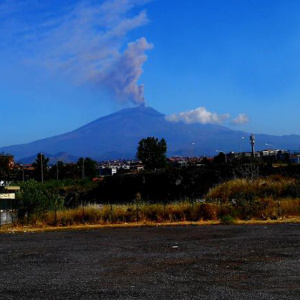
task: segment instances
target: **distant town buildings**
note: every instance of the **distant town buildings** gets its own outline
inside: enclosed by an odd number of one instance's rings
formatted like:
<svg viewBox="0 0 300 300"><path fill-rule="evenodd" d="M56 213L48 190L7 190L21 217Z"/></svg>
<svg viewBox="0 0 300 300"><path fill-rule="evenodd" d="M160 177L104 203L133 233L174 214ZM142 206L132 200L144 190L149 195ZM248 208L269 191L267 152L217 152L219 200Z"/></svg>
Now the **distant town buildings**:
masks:
<svg viewBox="0 0 300 300"><path fill-rule="evenodd" d="M300 164L300 150L290 150L288 151L289 155L289 158L290 162L296 164Z"/></svg>
<svg viewBox="0 0 300 300"><path fill-rule="evenodd" d="M232 152L226 153L222 151L218 150L219 154L214 157L186 157L177 155L167 158L168 165L175 167L182 167L193 166L200 167L210 163L231 163L248 162L254 159L258 162L267 163L275 163L279 162L283 163L300 164L300 150L293 150L275 149L274 145L265 144L272 147L257 151L255 151L255 137L252 133L250 137L250 152ZM6 186L13 177L16 180L23 181L31 179L37 179L37 164L18 164L14 162L14 156L7 154L0 154L0 186ZM97 162L93 167L95 176L90 178L100 179L106 176L113 176L116 174L134 174L143 171L144 167L141 161L135 160L127 160L121 159L117 160ZM81 178L81 170L82 166L77 163L65 163L61 162L61 165L56 164L44 167L48 175L48 179L57 179L70 178L75 179ZM13 176L7 175L12 173Z"/></svg>
<svg viewBox="0 0 300 300"><path fill-rule="evenodd" d="M113 160L115 161L110 161L99 163L99 175L102 176L111 176L118 173L136 173L140 171L144 170L144 167L140 161L130 160L127 161L123 160Z"/></svg>

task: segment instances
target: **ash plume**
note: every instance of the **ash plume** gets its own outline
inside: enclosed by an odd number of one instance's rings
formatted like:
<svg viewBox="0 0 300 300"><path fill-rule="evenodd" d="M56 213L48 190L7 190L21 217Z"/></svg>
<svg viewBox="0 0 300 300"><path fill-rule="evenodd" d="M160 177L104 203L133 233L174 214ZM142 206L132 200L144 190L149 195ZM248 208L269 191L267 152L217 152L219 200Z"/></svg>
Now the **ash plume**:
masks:
<svg viewBox="0 0 300 300"><path fill-rule="evenodd" d="M145 51L150 49L153 47L151 43L150 45L144 37L134 42L129 43L126 49L108 69L103 72L99 74L99 78L96 79L102 81L113 90L114 90L118 98L123 99L131 99L131 101L137 104L144 104L144 84L138 85L138 81L142 73L142 67L147 58Z"/></svg>
<svg viewBox="0 0 300 300"><path fill-rule="evenodd" d="M21 6L22 1L12 0L8 3L14 4L10 12L10 19L16 19L9 24L19 24L14 28L10 26L11 33L18 33L19 38L17 51L22 61L44 67L55 74L59 74L79 84L92 84L101 90L108 91L114 98L124 102L130 102L136 104L144 104L144 87L139 82L144 63L147 59L145 52L153 47L143 36L135 41L128 41L128 33L148 23L147 13L141 8L148 0L108 0L104 1L96 0L80 0L72 2L61 3L55 16L51 10L51 4L47 1L38 3L32 0L28 0L28 6ZM36 19L30 22L20 19L20 14L14 13L20 11L33 15ZM36 9L40 9L40 15L32 14ZM20 53L21 49L25 53Z"/></svg>

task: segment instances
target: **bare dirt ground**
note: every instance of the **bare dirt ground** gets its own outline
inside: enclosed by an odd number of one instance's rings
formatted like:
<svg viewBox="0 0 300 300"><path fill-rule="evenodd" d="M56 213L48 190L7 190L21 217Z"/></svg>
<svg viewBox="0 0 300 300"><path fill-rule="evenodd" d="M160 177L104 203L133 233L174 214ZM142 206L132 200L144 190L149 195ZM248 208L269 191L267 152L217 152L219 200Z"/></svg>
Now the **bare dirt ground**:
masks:
<svg viewBox="0 0 300 300"><path fill-rule="evenodd" d="M151 227L141 228L120 228L83 231L13 234L0 234L0 299L252 299L300 299L300 225L294 224L281 225L225 226Z"/></svg>

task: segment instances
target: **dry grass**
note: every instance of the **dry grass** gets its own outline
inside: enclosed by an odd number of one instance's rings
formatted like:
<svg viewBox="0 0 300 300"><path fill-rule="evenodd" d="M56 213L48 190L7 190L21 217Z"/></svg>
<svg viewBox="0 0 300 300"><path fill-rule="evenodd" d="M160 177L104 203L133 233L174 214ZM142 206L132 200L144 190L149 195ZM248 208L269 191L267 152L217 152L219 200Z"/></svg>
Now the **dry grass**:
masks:
<svg viewBox="0 0 300 300"><path fill-rule="evenodd" d="M0 227L0 234L4 234L25 233L46 232L51 231L59 231L82 230L90 230L110 228L125 228L142 227L175 226L203 226L218 225L222 223L221 221L202 221L192 222L185 221L177 222L164 222L160 223L156 222L143 222L131 223L109 224L80 224L69 226L60 227L58 226L49 226L44 224L39 226L35 225L25 226L18 224L11 225L7 225ZM259 220L255 219L247 220L235 220L234 224L239 225L257 225L280 224L300 224L300 217L295 217L293 218L284 218L276 220Z"/></svg>
<svg viewBox="0 0 300 300"><path fill-rule="evenodd" d="M274 175L267 178L258 178L253 180L245 179L236 179L228 181L215 187L211 189L207 195L207 198L216 200L217 199L224 202L237 198L243 197L249 199L257 197L258 198L263 198L267 197L272 198L277 198L300 197L300 182L295 179L291 178L286 178L278 175Z"/></svg>
<svg viewBox="0 0 300 300"><path fill-rule="evenodd" d="M207 199L213 203L218 203L221 207L221 215L229 215L237 219L253 219L253 218L265 220L270 219L276 219L290 217L296 217L300 215L300 182L295 179L287 178L280 176L271 176L267 178L259 178L254 180L240 179L231 180L215 187L211 189L207 195Z"/></svg>
<svg viewBox="0 0 300 300"><path fill-rule="evenodd" d="M181 203L163 204L150 204L142 203L138 205L128 204L130 205L97 205L81 206L75 209L68 209L57 211L50 211L43 214L31 216L30 221L24 220L25 224L32 223L35 227L54 226L62 227L75 226L81 224L102 225L132 223L165 223L202 221L217 221L220 210L220 207L216 204L212 203L206 204L202 203L180 202Z"/></svg>
<svg viewBox="0 0 300 300"><path fill-rule="evenodd" d="M219 220L223 221L223 216L230 216L237 220L274 220L294 218L299 218L300 213L299 209L300 205L300 200L290 199L281 199L279 202L272 199L264 199L263 209L257 210L255 215L250 217L245 218L241 212L234 206L230 205L219 205L215 203L195 203L185 202L169 204L142 204L138 206L134 205L93 205L58 211L56 213L52 211L33 218L29 224L35 228L57 227L68 228L75 228L83 226L111 226L127 224L135 225L148 224L183 224L187 223L206 224L217 224ZM24 224L19 223L14 226L23 228Z"/></svg>
<svg viewBox="0 0 300 300"><path fill-rule="evenodd" d="M193 224L197 225L208 224L228 223L247 224L258 224L266 222L299 222L300 218L300 197L295 197L300 189L300 182L294 179L285 178L278 176L273 176L268 178L251 180L242 179L232 180L215 187L209 191L206 202L194 202L184 201L175 203L165 204L158 203L154 204L144 203L139 201L135 204L109 205L95 205L81 206L75 209L66 209L55 212L51 211L41 214L31 216L30 222L25 219L23 223L19 222L13 226L14 230L24 231L24 228L29 228L39 230L53 230L53 228L66 228L70 229L91 228L99 228L107 226L155 226L159 224L168 225L166 224L176 225ZM29 225L31 227L24 227L24 224Z"/></svg>

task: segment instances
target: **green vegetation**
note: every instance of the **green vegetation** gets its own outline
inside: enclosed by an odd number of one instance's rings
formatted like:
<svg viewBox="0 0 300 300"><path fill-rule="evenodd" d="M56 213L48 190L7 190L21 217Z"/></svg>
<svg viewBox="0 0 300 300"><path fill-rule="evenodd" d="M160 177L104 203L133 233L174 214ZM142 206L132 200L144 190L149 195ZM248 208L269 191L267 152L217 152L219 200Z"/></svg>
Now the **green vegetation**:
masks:
<svg viewBox="0 0 300 300"><path fill-rule="evenodd" d="M229 180L210 189L205 199L197 200L188 199L183 201L171 202L149 202L142 198L141 194L137 193L131 201L127 203L90 204L88 196L90 191L93 191L97 184L87 180L83 180L74 182L70 181L61 182L57 181L48 182L44 184L34 181L29 181L21 184L22 191L18 194L19 224L32 224L38 226L69 226L81 224L96 224L100 225L111 224L151 222L159 223L182 222L217 221L223 224L232 224L240 220L272 220L299 217L300 213L299 180L277 176L271 176L266 178ZM73 203L67 201L71 193L74 198L77 192L85 201L73 199Z"/></svg>
<svg viewBox="0 0 300 300"><path fill-rule="evenodd" d="M228 215L236 218L243 219L249 219L253 218L262 219L274 219L295 216L299 216L300 212L300 179L286 178L277 175L264 178L258 178L253 180L247 179L236 179L228 181L213 188L207 193L207 200L213 203L218 203L221 208L221 216Z"/></svg>
<svg viewBox="0 0 300 300"><path fill-rule="evenodd" d="M166 141L162 138L159 142L158 138L152 137L148 137L145 139L143 139L139 141L136 157L143 162L144 166L146 170L153 170L163 168L166 166L166 156L167 146Z"/></svg>
<svg viewBox="0 0 300 300"><path fill-rule="evenodd" d="M49 158L46 158L44 154L43 153L39 153L36 158L34 163L33 164L35 171L35 177L37 181L43 182L48 172L48 168Z"/></svg>
<svg viewBox="0 0 300 300"><path fill-rule="evenodd" d="M16 207L18 211L18 224L35 224L65 226L76 224L110 224L148 222L179 222L218 221L224 224L230 224L243 220L274 220L293 217L299 218L300 212L300 166L294 165L281 165L263 164L252 161L232 163L224 160L224 154L219 154L214 161L205 160L200 164L192 164L180 167L171 164L166 164L166 155L167 146L164 139L159 140L153 137L149 137L140 141L138 148L137 157L142 160L146 168L143 172L128 174L118 174L91 181L97 174L97 163L89 158L80 158L77 163L67 165L59 161L52 167L48 168L48 159L42 154L38 155L35 162L34 180L29 180L23 172L16 176L14 167L11 163L12 156L6 155L0 156L0 169L3 177L7 178L21 186L21 190L17 195Z"/></svg>
<svg viewBox="0 0 300 300"><path fill-rule="evenodd" d="M235 222L234 216L233 218L231 215L224 215L220 217L220 220L221 224L225 224L229 225L230 224L234 224Z"/></svg>
<svg viewBox="0 0 300 300"><path fill-rule="evenodd" d="M17 196L18 201L17 205L18 211L18 217L21 222L25 220L25 217L27 222L31 222L33 218L49 211L56 211L63 208L64 203L58 192L53 189L49 189L44 185L40 183L33 180L31 180L21 184L21 190Z"/></svg>
<svg viewBox="0 0 300 300"><path fill-rule="evenodd" d="M14 180L17 174L17 170L15 168L14 169L12 164L13 160L13 156L9 154L0 153L0 180L9 181Z"/></svg>
<svg viewBox="0 0 300 300"><path fill-rule="evenodd" d="M87 158L80 157L77 163L78 169L82 170L81 171L81 178L83 179L88 178L92 178L97 177L98 172L96 168L97 164L97 162L96 161L91 159L92 158L85 157Z"/></svg>

